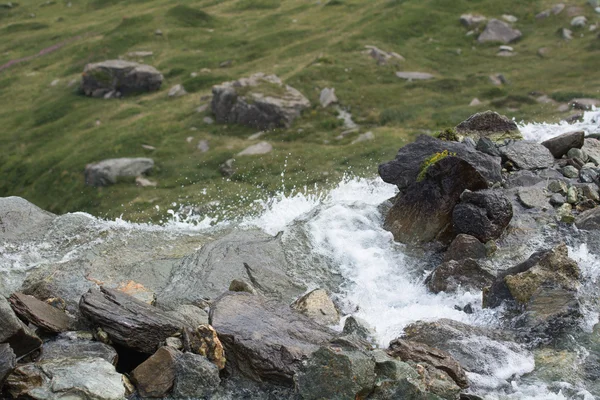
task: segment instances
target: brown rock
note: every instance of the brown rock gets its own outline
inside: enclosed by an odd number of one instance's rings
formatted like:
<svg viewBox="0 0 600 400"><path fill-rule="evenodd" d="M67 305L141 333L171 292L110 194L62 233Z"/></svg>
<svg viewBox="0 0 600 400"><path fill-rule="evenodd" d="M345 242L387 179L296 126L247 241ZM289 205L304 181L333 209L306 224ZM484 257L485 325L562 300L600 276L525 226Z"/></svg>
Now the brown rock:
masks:
<svg viewBox="0 0 600 400"><path fill-rule="evenodd" d="M13 398L18 398L22 395L26 395L30 391L43 385L44 381L44 373L34 364L29 363L19 366L7 377L5 384L7 391Z"/></svg>
<svg viewBox="0 0 600 400"><path fill-rule="evenodd" d="M320 323L326 325L334 325L338 323L340 319L338 311L333 302L325 290L321 289L316 289L301 297L292 304L293 308Z"/></svg>
<svg viewBox="0 0 600 400"><path fill-rule="evenodd" d="M555 158L561 158L572 148L582 148L584 144L584 131L578 131L576 132L571 132L563 134L547 140L541 143L544 146L549 149L552 154Z"/></svg>
<svg viewBox="0 0 600 400"><path fill-rule="evenodd" d="M19 293L15 293L10 296L9 300L13 309L20 317L41 328L50 332L58 333L73 330L75 326L76 321L64 312L32 296Z"/></svg>
<svg viewBox="0 0 600 400"><path fill-rule="evenodd" d="M466 234L459 234L453 241L444 255L444 261L457 260L455 261L463 260L468 258L477 259L485 258L487 254L486 246L473 236Z"/></svg>
<svg viewBox="0 0 600 400"><path fill-rule="evenodd" d="M164 397L170 392L173 387L175 379L175 360L180 353L176 350L169 347L161 347L150 357L132 371L131 377L138 390L139 394L143 397L156 397L160 398Z"/></svg>
<svg viewBox="0 0 600 400"><path fill-rule="evenodd" d="M23 356L41 347L42 341L15 315L8 302L3 296L0 296L0 343L8 343L11 347L17 357Z"/></svg>
<svg viewBox="0 0 600 400"><path fill-rule="evenodd" d="M464 290L482 290L483 288L492 284L494 277L491 273L487 271L475 260L468 258L468 259L457 261L452 260L444 263L435 269L427 279L427 288L434 293L445 292L452 292L457 291L460 287Z"/></svg>
<svg viewBox="0 0 600 400"><path fill-rule="evenodd" d="M183 343L185 351L192 352L204 356L221 370L225 368L226 359L224 349L222 344L218 337L216 330L211 325L200 325L194 330L187 328L184 329L183 336Z"/></svg>

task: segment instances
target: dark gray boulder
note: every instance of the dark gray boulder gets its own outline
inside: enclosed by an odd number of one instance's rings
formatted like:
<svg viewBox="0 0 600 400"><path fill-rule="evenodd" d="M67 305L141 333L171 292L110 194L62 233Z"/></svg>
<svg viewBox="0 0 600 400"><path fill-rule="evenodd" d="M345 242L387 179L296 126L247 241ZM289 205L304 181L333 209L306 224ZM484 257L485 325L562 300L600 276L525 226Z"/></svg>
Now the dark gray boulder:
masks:
<svg viewBox="0 0 600 400"><path fill-rule="evenodd" d="M1 389L5 379L14 369L16 365L16 358L15 354L9 344L5 343L0 344L0 389Z"/></svg>
<svg viewBox="0 0 600 400"><path fill-rule="evenodd" d="M484 190L476 192L464 192L460 197L460 203L453 209L452 220L454 232L457 234L461 233L470 235L485 243L487 241L499 238L510 222L513 216L513 210L511 202L501 191L495 190Z"/></svg>
<svg viewBox="0 0 600 400"><path fill-rule="evenodd" d="M588 230L600 230L600 207L585 211L576 217L575 224L579 229Z"/></svg>
<svg viewBox="0 0 600 400"><path fill-rule="evenodd" d="M154 166L154 161L149 158L119 158L105 160L95 163L86 165L85 172L85 181L87 185L98 187L117 183L118 177L135 177L148 173Z"/></svg>
<svg viewBox="0 0 600 400"><path fill-rule="evenodd" d="M507 44L516 41L521 38L522 35L520 31L516 29L513 29L510 25L505 22L495 19L491 19L487 24L483 32L478 36L478 42L482 43L491 42L499 42Z"/></svg>
<svg viewBox="0 0 600 400"><path fill-rule="evenodd" d="M42 341L15 315L8 302L3 296L0 296L0 343L8 343L11 347L17 357L20 357L30 353L41 347Z"/></svg>
<svg viewBox="0 0 600 400"><path fill-rule="evenodd" d="M220 382L219 371L217 367L206 358L196 354L190 353L184 353L177 356L175 363L175 380L172 394L174 398L183 399L193 398L196 399L210 399L219 386Z"/></svg>
<svg viewBox="0 0 600 400"><path fill-rule="evenodd" d="M210 314L211 325L215 328L225 348L229 368L237 369L250 378L259 381L269 381L291 386L293 377L300 367L302 359L309 356L334 337L334 333L306 316L276 301L270 301L262 297L243 292L227 292L213 303Z"/></svg>
<svg viewBox="0 0 600 400"><path fill-rule="evenodd" d="M482 243L475 237L470 235L461 233L456 236L445 253L444 256L444 261L456 260L457 261L469 258L474 259L478 259L485 258L487 254L487 250L484 244Z"/></svg>
<svg viewBox="0 0 600 400"><path fill-rule="evenodd" d="M454 292L460 289L464 290L477 291L481 290L485 287L491 285L494 280L494 276L488 271L476 260L468 258L460 261L449 261L442 264L435 269L427 278L426 283L429 290L434 293L445 292Z"/></svg>
<svg viewBox="0 0 600 400"><path fill-rule="evenodd" d="M452 212L464 190L480 190L488 187L488 182L472 165L458 157L448 156L428 167L423 180L414 184L403 192L399 196L385 218L384 228L392 232L396 241L407 243L423 243L437 239L443 241L448 240L452 224Z"/></svg>
<svg viewBox="0 0 600 400"><path fill-rule="evenodd" d="M443 141L427 135L420 135L414 142L403 147L399 150L394 160L380 165L379 168L379 174L384 182L396 185L402 190L413 184L416 181L425 161L437 153L443 153L445 150L466 161L471 165L489 182L499 182L502 180L500 159L480 152L462 143L449 141Z"/></svg>
<svg viewBox="0 0 600 400"><path fill-rule="evenodd" d="M490 139L493 143L505 139L521 139L522 137L515 122L500 114L489 110L484 112L474 114L467 119L456 126L455 129L456 133L477 139L484 138Z"/></svg>
<svg viewBox="0 0 600 400"><path fill-rule="evenodd" d="M504 146L500 146L499 149L503 158L511 162L516 168L532 170L548 168L552 167L554 163L554 157L546 147L536 142L522 140L524 141L514 141Z"/></svg>
<svg viewBox="0 0 600 400"><path fill-rule="evenodd" d="M551 153L554 157L558 159L564 157L570 149L575 148L579 149L583 147L584 143L584 131L577 131L575 132L569 132L555 137L547 140L541 143L544 146L549 149Z"/></svg>
<svg viewBox="0 0 600 400"><path fill-rule="evenodd" d="M300 116L301 112L310 106L310 102L297 90L285 84L276 76L258 73L246 78L242 78L236 81L227 82L214 86L212 90L213 95L211 106L217 122L226 123L235 123L250 126L259 129L271 129L281 127L289 127L293 120Z"/></svg>
<svg viewBox="0 0 600 400"><path fill-rule="evenodd" d="M156 91L160 88L163 80L162 74L152 66L121 60L109 60L103 62L88 64L85 67L82 76L81 87L84 93L88 96L99 98L103 98L119 97L136 93Z"/></svg>

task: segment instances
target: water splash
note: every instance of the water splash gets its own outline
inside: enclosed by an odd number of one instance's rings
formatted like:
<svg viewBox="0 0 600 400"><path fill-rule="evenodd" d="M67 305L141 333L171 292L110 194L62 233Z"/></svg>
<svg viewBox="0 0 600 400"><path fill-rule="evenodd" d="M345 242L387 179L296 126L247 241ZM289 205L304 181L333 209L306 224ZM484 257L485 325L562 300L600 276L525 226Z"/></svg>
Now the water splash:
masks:
<svg viewBox="0 0 600 400"><path fill-rule="evenodd" d="M525 139L541 142L564 133L576 131L583 131L587 134L596 134L600 133L600 110L594 108L593 110L584 112L582 119L583 120L570 123L563 121L556 123L526 123L522 122L519 124L519 128Z"/></svg>

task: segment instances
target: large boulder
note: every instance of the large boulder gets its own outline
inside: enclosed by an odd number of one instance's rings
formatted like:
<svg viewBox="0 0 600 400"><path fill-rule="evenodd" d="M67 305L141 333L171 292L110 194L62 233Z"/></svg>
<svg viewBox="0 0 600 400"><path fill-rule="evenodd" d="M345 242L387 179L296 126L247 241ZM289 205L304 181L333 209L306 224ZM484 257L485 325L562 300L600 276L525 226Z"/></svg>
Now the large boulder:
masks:
<svg viewBox="0 0 600 400"><path fill-rule="evenodd" d="M445 292L455 292L460 289L467 291L478 291L492 284L494 276L488 271L476 260L468 258L460 261L449 261L442 264L435 269L428 277L426 281L428 289L434 293Z"/></svg>
<svg viewBox="0 0 600 400"><path fill-rule="evenodd" d="M501 21L497 19L491 19L487 24L485 30L478 36L478 42L482 43L491 42L499 42L507 44L516 41L521 38L522 35L520 31L516 29L513 29L510 25L505 22Z"/></svg>
<svg viewBox="0 0 600 400"><path fill-rule="evenodd" d="M452 212L461 195L466 189L473 190L480 190L488 188L488 182L473 166L463 159L448 155L427 168L422 181L417 182L400 194L385 218L384 228L392 232L395 240L405 243L422 243L431 241L436 239L444 241L450 238L452 223Z"/></svg>
<svg viewBox="0 0 600 400"><path fill-rule="evenodd" d="M18 358L27 354L28 354L41 347L42 341L15 315L8 302L3 296L0 296L0 343L8 343Z"/></svg>
<svg viewBox="0 0 600 400"><path fill-rule="evenodd" d="M523 140L524 141L513 141L504 146L500 146L499 149L503 158L511 162L516 168L521 169L532 170L548 168L552 167L554 163L554 157L548 148L536 142Z"/></svg>
<svg viewBox="0 0 600 400"><path fill-rule="evenodd" d="M271 381L291 386L293 377L301 365L302 359L309 356L333 338L334 333L306 316L293 310L289 307L262 297L244 292L227 292L213 303L210 314L211 324L216 330L228 356L228 365L237 369L250 378L259 381Z"/></svg>
<svg viewBox="0 0 600 400"><path fill-rule="evenodd" d="M418 175L422 172L423 163L434 155L446 151L466 161L476 169L487 181L494 182L501 182L501 162L500 158L491 156L480 152L471 147L461 143L449 141L443 141L427 135L420 135L414 142L403 147L399 150L394 160L390 161L379 166L379 174L384 182L396 185L402 190L413 184L417 179Z"/></svg>
<svg viewBox="0 0 600 400"><path fill-rule="evenodd" d="M103 62L88 64L85 66L82 77L81 87L86 95L94 97L118 97L137 93L155 91L159 89L163 80L162 74L152 66L121 60L109 60Z"/></svg>
<svg viewBox="0 0 600 400"><path fill-rule="evenodd" d="M570 149L575 148L579 149L583 147L584 143L584 131L577 131L575 132L571 132L565 133L547 140L541 143L544 146L549 149L551 153L555 158L559 159L566 155Z"/></svg>
<svg viewBox="0 0 600 400"><path fill-rule="evenodd" d="M502 115L492 111L484 111L486 112L477 113L471 116L466 120L455 126L455 132L461 135L470 137L476 140L482 138L488 138L494 142L500 141L506 139L521 139L522 137L515 122Z"/></svg>
<svg viewBox="0 0 600 400"><path fill-rule="evenodd" d="M105 186L116 183L119 177L136 177L144 174L150 171L154 166L154 160L147 158L119 158L115 159L107 159L99 162L86 165L85 172L85 181L87 185L99 187L100 186Z"/></svg>
<svg viewBox="0 0 600 400"><path fill-rule="evenodd" d="M213 96L211 104L212 110L218 122L227 123L236 123L253 127L259 129L271 129L279 127L289 127L292 121L300 115L302 111L310 106L310 102L297 90L285 84L275 75L266 75L262 73L258 73L246 78L242 78L236 81L225 82L219 85L214 86L212 90Z"/></svg>
<svg viewBox="0 0 600 400"><path fill-rule="evenodd" d="M45 231L56 217L55 215L43 210L24 199L19 197L6 197L0 199L0 241L10 240L31 239L37 237Z"/></svg>
<svg viewBox="0 0 600 400"><path fill-rule="evenodd" d="M575 224L579 229L588 230L600 230L600 206L592 209L585 211L576 217Z"/></svg>
<svg viewBox="0 0 600 400"><path fill-rule="evenodd" d="M482 190L484 191L472 192L470 191L462 193L460 197L460 202L453 210L452 214L453 228L455 233L460 234L467 234L472 236L484 243L500 237L505 229L509 224L513 216L513 210L511 202L501 191L495 190Z"/></svg>

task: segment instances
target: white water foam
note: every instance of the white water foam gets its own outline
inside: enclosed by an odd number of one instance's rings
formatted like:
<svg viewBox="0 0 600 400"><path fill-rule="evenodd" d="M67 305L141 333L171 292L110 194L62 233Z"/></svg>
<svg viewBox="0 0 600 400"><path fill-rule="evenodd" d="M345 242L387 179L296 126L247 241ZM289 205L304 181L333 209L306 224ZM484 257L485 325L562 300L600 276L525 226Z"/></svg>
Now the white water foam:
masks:
<svg viewBox="0 0 600 400"><path fill-rule="evenodd" d="M587 134L596 134L600 133L600 110L594 109L591 111L585 111L581 121L570 123L563 121L556 123L526 123L522 122L519 124L519 128L525 139L541 142L564 133L576 131L583 131Z"/></svg>

